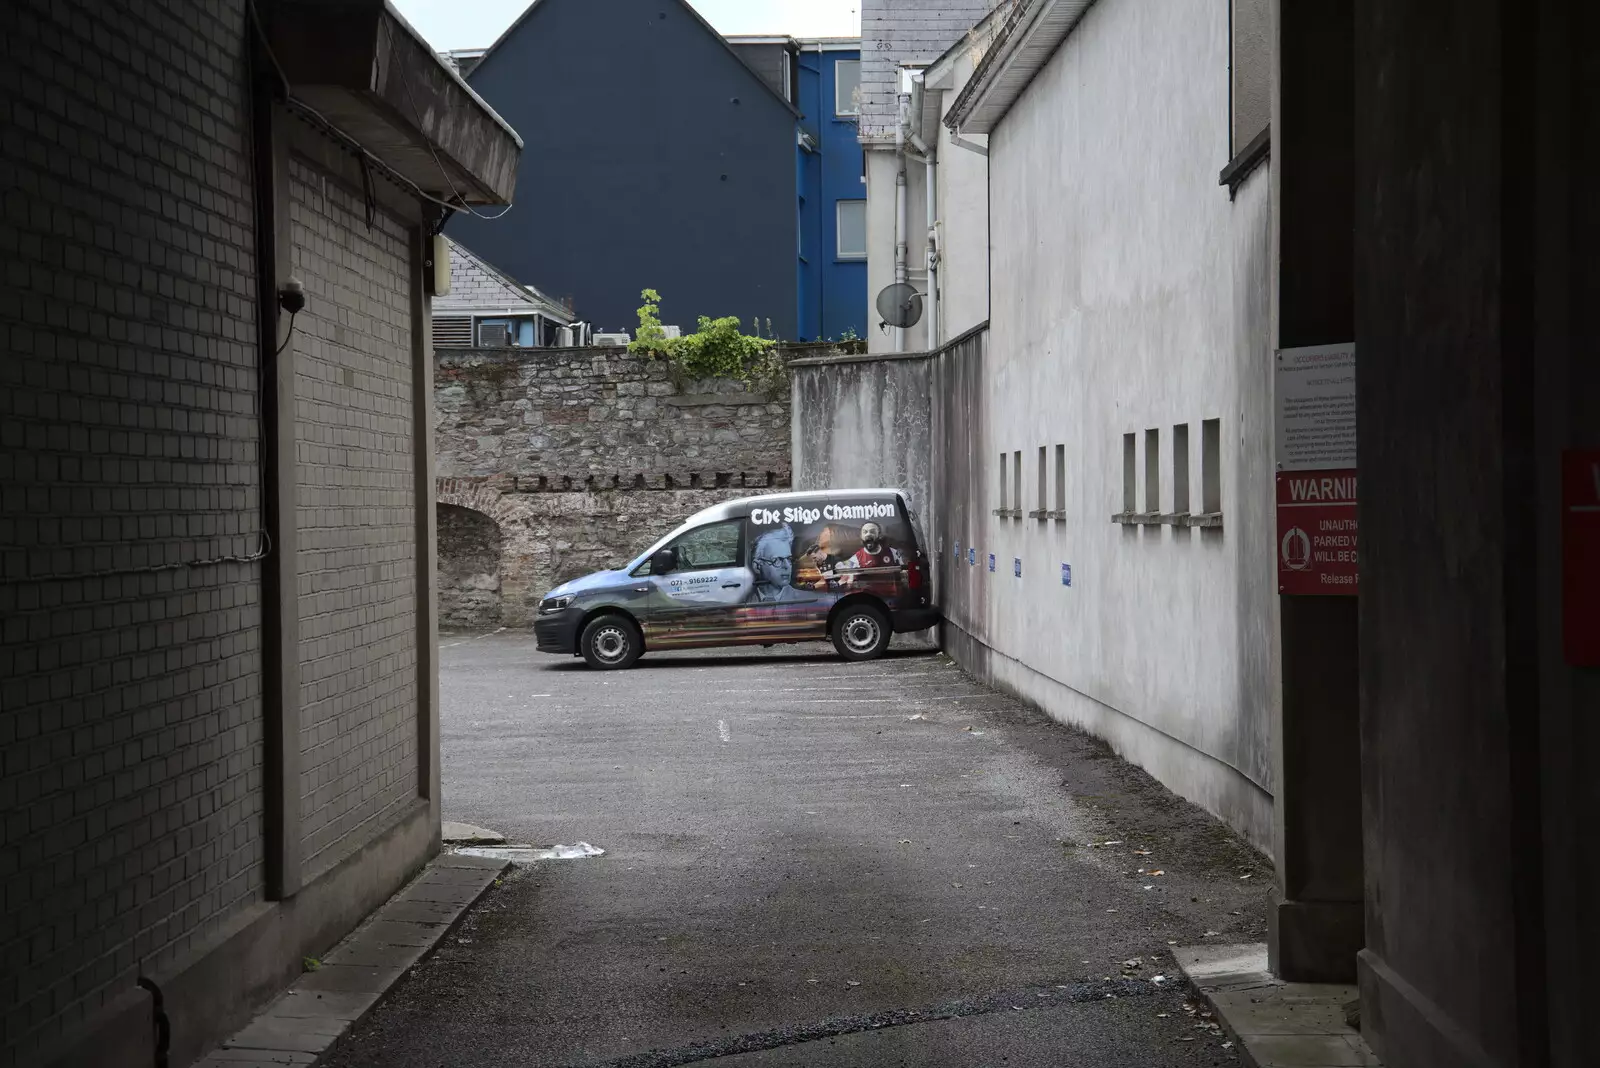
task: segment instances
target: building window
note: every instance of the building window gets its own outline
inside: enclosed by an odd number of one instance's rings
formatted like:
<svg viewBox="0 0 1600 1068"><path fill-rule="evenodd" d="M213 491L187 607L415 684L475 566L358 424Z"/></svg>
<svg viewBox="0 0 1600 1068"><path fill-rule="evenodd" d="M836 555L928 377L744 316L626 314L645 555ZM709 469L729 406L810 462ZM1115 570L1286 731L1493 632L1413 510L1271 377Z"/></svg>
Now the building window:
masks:
<svg viewBox="0 0 1600 1068"><path fill-rule="evenodd" d="M835 115L841 117L854 117L860 114L860 60L837 60L835 64Z"/></svg>
<svg viewBox="0 0 1600 1068"><path fill-rule="evenodd" d="M1209 514L1221 514L1220 463L1220 419L1207 419L1202 422L1202 512Z"/></svg>
<svg viewBox="0 0 1600 1068"><path fill-rule="evenodd" d="M1173 514L1187 514L1190 510L1190 486L1189 429L1188 424L1174 425L1172 448L1174 481Z"/></svg>
<svg viewBox="0 0 1600 1068"><path fill-rule="evenodd" d="M1136 435L1130 432L1123 435L1123 514L1133 514L1137 508L1136 485Z"/></svg>
<svg viewBox="0 0 1600 1068"><path fill-rule="evenodd" d="M1019 519L1022 515L1023 486L1021 463L1022 451L1016 450L1013 454L1013 496L1012 515Z"/></svg>
<svg viewBox="0 0 1600 1068"><path fill-rule="evenodd" d="M1049 517L1047 494L1048 466L1047 446L1038 446L1037 459L1036 484L1036 508L1033 514L1034 518L1045 519Z"/></svg>
<svg viewBox="0 0 1600 1068"><path fill-rule="evenodd" d="M867 253L866 230L866 200L839 200L837 204L837 257L843 259L856 259L865 258Z"/></svg>
<svg viewBox="0 0 1600 1068"><path fill-rule="evenodd" d="M1055 518L1059 520L1065 518L1066 514L1065 500L1066 496L1065 457L1065 444L1056 444L1055 449Z"/></svg>
<svg viewBox="0 0 1600 1068"><path fill-rule="evenodd" d="M999 507L995 514L1004 517L1008 515L1007 500L1008 466L1008 453L1000 452L1000 461Z"/></svg>
<svg viewBox="0 0 1600 1068"><path fill-rule="evenodd" d="M1160 496L1159 429L1152 428L1145 431L1145 512L1155 514L1160 512Z"/></svg>
<svg viewBox="0 0 1600 1068"><path fill-rule="evenodd" d="M1231 0L1230 19L1230 157L1238 156L1269 126L1270 114L1274 27L1272 0Z"/></svg>

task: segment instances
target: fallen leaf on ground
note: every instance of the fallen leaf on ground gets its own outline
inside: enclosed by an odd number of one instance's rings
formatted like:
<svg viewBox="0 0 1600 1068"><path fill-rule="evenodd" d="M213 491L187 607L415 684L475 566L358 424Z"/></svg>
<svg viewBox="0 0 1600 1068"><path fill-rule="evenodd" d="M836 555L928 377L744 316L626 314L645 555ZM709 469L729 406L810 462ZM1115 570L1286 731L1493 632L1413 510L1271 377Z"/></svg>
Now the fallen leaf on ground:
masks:
<svg viewBox="0 0 1600 1068"><path fill-rule="evenodd" d="M860 981L852 980L847 980L846 985L849 987L858 987L862 985Z"/></svg>
<svg viewBox="0 0 1600 1068"><path fill-rule="evenodd" d="M1141 856L1147 856L1152 855L1153 851L1146 849L1137 849L1133 851L1133 854Z"/></svg>

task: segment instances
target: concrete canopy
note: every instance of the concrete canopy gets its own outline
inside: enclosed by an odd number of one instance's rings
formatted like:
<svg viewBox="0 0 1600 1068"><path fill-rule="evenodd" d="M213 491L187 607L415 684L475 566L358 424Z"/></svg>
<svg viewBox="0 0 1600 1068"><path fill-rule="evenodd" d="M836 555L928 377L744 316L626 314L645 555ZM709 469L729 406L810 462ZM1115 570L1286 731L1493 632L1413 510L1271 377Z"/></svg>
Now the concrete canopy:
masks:
<svg viewBox="0 0 1600 1068"><path fill-rule="evenodd" d="M499 205L511 203L522 145L520 135L485 103L384 0L271 0L262 7L266 35L292 101L308 108L367 149L376 158L429 195L462 205Z"/></svg>

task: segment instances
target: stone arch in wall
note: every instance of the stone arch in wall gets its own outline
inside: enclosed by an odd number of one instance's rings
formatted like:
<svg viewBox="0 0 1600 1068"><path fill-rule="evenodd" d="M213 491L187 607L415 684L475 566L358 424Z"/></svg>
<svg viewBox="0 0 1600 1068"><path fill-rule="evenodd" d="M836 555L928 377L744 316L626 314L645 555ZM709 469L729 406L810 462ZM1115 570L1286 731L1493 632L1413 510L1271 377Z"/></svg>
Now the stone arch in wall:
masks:
<svg viewBox="0 0 1600 1068"><path fill-rule="evenodd" d="M507 494L490 481L477 479L437 478L435 496L439 527L438 546L439 626L451 628L490 626L524 627L532 625L538 590L528 588L529 571L543 550L529 521L534 512L525 495ZM456 560L452 547L446 545L446 508L465 510L493 525L497 552L492 617L480 603L491 600L473 589L479 583L487 584L482 571L473 571L468 560ZM449 520L460 518L451 512Z"/></svg>
<svg viewBox="0 0 1600 1068"><path fill-rule="evenodd" d="M500 525L494 518L480 510L439 500L436 504L438 613L440 628L474 630L497 627L502 623L502 567L504 536Z"/></svg>

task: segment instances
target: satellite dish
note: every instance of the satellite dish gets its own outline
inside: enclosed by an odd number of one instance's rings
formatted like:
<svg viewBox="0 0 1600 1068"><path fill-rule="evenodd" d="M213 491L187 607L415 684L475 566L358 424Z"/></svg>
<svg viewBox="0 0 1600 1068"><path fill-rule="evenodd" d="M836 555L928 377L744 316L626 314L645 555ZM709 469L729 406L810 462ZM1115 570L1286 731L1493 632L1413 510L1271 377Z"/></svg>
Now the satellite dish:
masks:
<svg viewBox="0 0 1600 1068"><path fill-rule="evenodd" d="M889 325L900 328L909 327L919 322L923 309L923 298L910 283L898 282L885 287L876 298L876 309L882 320Z"/></svg>

